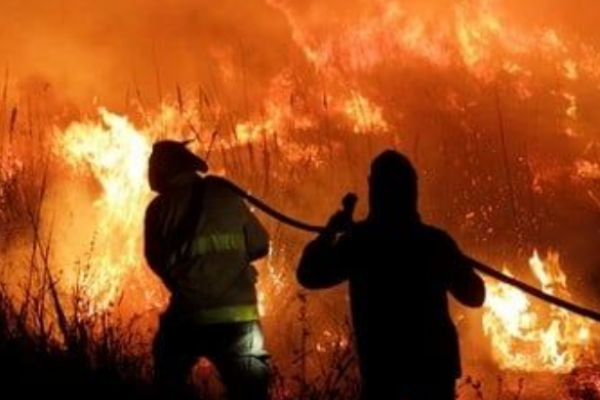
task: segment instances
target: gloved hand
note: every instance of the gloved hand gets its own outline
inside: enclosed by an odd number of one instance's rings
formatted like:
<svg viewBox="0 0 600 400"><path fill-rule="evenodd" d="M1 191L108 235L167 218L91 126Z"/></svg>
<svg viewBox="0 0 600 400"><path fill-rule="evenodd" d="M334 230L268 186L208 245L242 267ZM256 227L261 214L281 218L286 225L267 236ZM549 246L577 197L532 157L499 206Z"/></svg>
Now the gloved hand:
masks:
<svg viewBox="0 0 600 400"><path fill-rule="evenodd" d="M353 222L351 218L349 219L347 214L344 210L339 210L332 215L329 219L325 227L325 230L332 233L338 233L346 231L351 223Z"/></svg>
<svg viewBox="0 0 600 400"><path fill-rule="evenodd" d="M342 200L343 209L338 211L331 216L325 228L325 232L332 234L344 232L348 231L352 227L353 223L353 214L357 200L358 200L357 196L353 193L349 192L351 193L346 194Z"/></svg>

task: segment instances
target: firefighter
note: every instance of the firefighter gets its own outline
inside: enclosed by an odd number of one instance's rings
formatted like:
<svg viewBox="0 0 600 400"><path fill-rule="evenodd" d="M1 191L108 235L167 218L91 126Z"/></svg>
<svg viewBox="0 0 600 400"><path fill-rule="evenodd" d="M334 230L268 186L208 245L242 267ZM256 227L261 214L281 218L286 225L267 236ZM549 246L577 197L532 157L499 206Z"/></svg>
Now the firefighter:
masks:
<svg viewBox="0 0 600 400"><path fill-rule="evenodd" d="M256 282L257 272L251 263L268 254L268 234L246 205L220 178L197 174L207 172L208 167L204 161L187 149L186 143L165 140L154 143L149 160L149 181L151 189L159 194L148 206L145 217L145 256L150 267L159 276L171 295L167 309L161 316L158 330L153 345L155 383L165 398L187 398L194 395L188 376L199 357L205 357L215 366L230 400L262 400L268 398L269 368L257 306Z"/></svg>
<svg viewBox="0 0 600 400"><path fill-rule="evenodd" d="M297 271L297 278L304 287L311 289L328 288L348 280L352 319L361 377L361 400L451 400L455 398L455 381L461 373L457 332L451 319L448 307L447 291L466 306L479 307L483 304L485 295L484 282L476 273L453 239L445 231L422 223L417 208L417 175L410 161L398 151L386 150L375 158L371 164L369 180L369 212L365 220L355 223L347 212L341 210L332 216L324 232L305 247Z"/></svg>

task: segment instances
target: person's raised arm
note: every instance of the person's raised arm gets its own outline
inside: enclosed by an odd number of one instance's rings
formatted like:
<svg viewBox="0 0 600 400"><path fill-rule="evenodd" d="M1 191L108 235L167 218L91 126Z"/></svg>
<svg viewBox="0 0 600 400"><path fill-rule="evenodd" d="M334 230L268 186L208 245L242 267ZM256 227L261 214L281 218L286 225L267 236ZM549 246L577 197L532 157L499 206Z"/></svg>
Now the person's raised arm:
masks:
<svg viewBox="0 0 600 400"><path fill-rule="evenodd" d="M447 236L445 240L445 246L450 263L451 268L448 272L448 289L453 296L461 303L470 307L481 307L485 300L486 291L484 281L477 273L473 267L472 259L464 255L454 240Z"/></svg>
<svg viewBox="0 0 600 400"><path fill-rule="evenodd" d="M338 227L344 223L342 220L347 219L347 214L342 212L337 212L330 220L324 232L306 246L301 257L296 273L297 280L303 286L310 289L321 289L331 287L341 283L348 278L348 264L350 256L351 242L351 238L349 234L342 235L338 238Z"/></svg>

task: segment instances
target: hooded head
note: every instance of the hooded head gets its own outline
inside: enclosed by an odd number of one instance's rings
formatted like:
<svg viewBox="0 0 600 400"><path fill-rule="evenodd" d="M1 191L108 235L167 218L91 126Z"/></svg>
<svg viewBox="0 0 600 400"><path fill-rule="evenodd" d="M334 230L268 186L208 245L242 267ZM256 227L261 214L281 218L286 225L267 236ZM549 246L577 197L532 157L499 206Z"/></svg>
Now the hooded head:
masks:
<svg viewBox="0 0 600 400"><path fill-rule="evenodd" d="M174 177L187 172L208 172L208 166L206 162L189 150L186 146L189 142L181 142L170 140L163 140L154 143L149 160L149 166L148 175L150 187L153 191L160 193L166 190Z"/></svg>
<svg viewBox="0 0 600 400"><path fill-rule="evenodd" d="M378 220L401 221L418 219L417 202L418 195L417 182L417 174L410 160L402 154L394 150L386 150L377 156L371 163L369 182L369 196L370 216Z"/></svg>

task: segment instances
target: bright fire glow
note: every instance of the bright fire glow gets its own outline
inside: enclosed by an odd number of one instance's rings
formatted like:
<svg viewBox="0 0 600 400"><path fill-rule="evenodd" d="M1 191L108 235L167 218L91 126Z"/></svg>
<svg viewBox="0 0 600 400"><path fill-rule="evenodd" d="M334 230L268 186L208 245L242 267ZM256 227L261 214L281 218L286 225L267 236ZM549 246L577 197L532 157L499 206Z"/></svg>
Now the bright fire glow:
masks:
<svg viewBox="0 0 600 400"><path fill-rule="evenodd" d="M555 306L532 304L527 296L517 289L490 280L487 284L488 290L483 319L484 332L491 339L493 355L501 368L510 370L568 372L576 366L590 340L590 323ZM536 250L529 261L530 269L539 282L541 289L546 293L568 300L570 296L567 286L566 277L560 266L558 253L550 251L545 260L541 259ZM510 275L507 269L503 272Z"/></svg>
<svg viewBox="0 0 600 400"><path fill-rule="evenodd" d="M366 134L387 131L388 126L383 117L381 108L373 104L366 98L357 93L353 92L350 98L344 102L344 111L346 115L353 123L353 129L354 133L362 133Z"/></svg>
<svg viewBox="0 0 600 400"><path fill-rule="evenodd" d="M59 138L59 151L65 161L72 165L80 174L90 174L99 182L102 190L94 204L97 214L95 238L89 266L79 273L77 281L86 299L93 300L91 305L94 311L106 309L121 295L127 279L134 275L142 278L146 275L142 267L141 248L142 223L145 206L150 197L150 190L147 183L147 161L151 148L151 133L138 130L125 118L112 113L104 109L99 109L101 122L91 121L71 124Z"/></svg>
<svg viewBox="0 0 600 400"><path fill-rule="evenodd" d="M142 249L143 220L145 209L152 196L147 180L147 164L153 142L165 128L172 132L182 131L181 125L191 116L182 119L170 106L163 106L160 112L145 121L142 128L136 127L125 117L110 112L104 108L99 108L99 119L73 123L62 132L58 132L57 151L62 160L75 169L80 176L93 179L99 183L101 189L94 203L96 220L90 222L95 230L89 264L68 276L70 285L79 287L84 299L89 302L90 312L105 311L117 302L126 289L135 296L142 296L137 303L145 307L159 307L165 304L166 298L155 277L145 265ZM249 132L258 132L267 129L267 135L276 125L263 124L255 125L247 124ZM239 137L233 142L222 144L228 147L259 139L251 135ZM268 306L268 300L264 292L259 294L261 313L265 313ZM280 286L281 282L273 277L270 288Z"/></svg>
<svg viewBox="0 0 600 400"><path fill-rule="evenodd" d="M104 310L116 301L132 276L143 281L143 287L154 287L141 256L142 214L151 195L146 183L146 164L152 139L192 130L203 146L231 152L237 168L263 151L271 165L289 163L292 169L255 170L288 182L307 165L319 166L340 147L325 135L339 129L365 135L400 131L431 132L447 135L474 132L474 154L485 153L487 131L502 111L515 137L531 127L518 128L520 110L535 110L541 122L550 115L552 126L533 127L545 134L566 133L572 141L593 134L587 88L600 88L600 60L595 49L573 41L552 27L518 27L503 13L500 1L488 0L457 2L439 12L415 12L399 0L376 0L365 3L359 17L346 22L342 13L334 19L321 17L322 13L303 13L287 0L266 0L287 17L293 39L312 68L297 72L293 64L264 68L274 74L259 102L250 92L242 112L234 99L246 89L236 86L236 78L252 71L236 70L236 63L216 60L224 78L224 86L233 85L232 93L212 96L201 95L190 108L182 98L178 107L163 107L138 128L125 118L101 109L99 121L75 122L58 135L60 156L88 178L92 177L101 185L96 201L94 249L89 267L74 279L93 302L94 309ZM589 340L589 327L584 321L557 308L537 305L515 289L490 281L484 324L500 367L509 369L566 371L573 368ZM544 291L570 298L556 252L542 261L536 253L529 264ZM555 172L546 165L536 168L536 153L531 153L533 184L537 194L543 189L544 176ZM575 164L578 177L596 179L600 174L596 160ZM261 312L270 314L268 298L260 294ZM391 136L381 135L381 141L406 146ZM233 151L239 144L248 149L248 158ZM474 118L491 110L494 118ZM420 123L429 119L434 120L434 128ZM492 182L494 176L482 176Z"/></svg>

